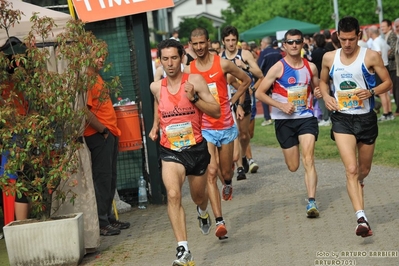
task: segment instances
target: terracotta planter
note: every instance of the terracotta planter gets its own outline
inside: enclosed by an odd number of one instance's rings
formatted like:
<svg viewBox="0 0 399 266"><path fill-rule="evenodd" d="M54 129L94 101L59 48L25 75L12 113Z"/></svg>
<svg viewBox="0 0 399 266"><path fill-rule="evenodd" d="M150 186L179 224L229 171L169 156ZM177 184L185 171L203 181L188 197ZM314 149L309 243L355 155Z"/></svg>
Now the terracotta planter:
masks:
<svg viewBox="0 0 399 266"><path fill-rule="evenodd" d="M53 217L52 220L40 222L33 220L15 221L3 227L8 256L9 258L10 266L37 265L78 265L84 255L84 230L83 213L75 213L75 214Z"/></svg>

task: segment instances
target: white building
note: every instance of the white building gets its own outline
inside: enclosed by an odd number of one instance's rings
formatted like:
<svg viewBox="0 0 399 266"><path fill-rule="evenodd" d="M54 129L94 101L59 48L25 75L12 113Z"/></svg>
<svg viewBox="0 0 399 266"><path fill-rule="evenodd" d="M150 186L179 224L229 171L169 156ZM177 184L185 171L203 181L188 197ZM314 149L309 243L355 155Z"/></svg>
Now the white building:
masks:
<svg viewBox="0 0 399 266"><path fill-rule="evenodd" d="M225 21L222 19L221 10L228 8L229 4L227 0L174 0L175 6L171 8L156 11L147 13L148 17L148 22L149 28L156 29L164 34L162 39L169 38L171 34L174 30L178 30L179 24L183 18L197 18L204 17L210 19L214 27L218 29L219 37L220 40L220 30L221 26ZM154 34L151 34L152 40L154 40Z"/></svg>
<svg viewBox="0 0 399 266"><path fill-rule="evenodd" d="M172 28L174 29L178 28L179 24L183 18L187 17L192 18L206 17L212 20L215 27L220 27L224 20L222 19L221 12L222 9L227 9L229 5L227 0L177 0L174 7L169 9L171 9L172 24Z"/></svg>

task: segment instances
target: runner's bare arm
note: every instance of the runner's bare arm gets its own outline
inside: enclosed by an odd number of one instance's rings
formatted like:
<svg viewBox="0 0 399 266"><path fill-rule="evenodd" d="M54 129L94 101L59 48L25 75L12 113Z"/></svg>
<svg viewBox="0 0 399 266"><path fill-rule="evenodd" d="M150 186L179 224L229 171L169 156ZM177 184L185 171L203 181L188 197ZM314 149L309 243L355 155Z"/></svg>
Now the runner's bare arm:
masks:
<svg viewBox="0 0 399 266"><path fill-rule="evenodd" d="M189 78L185 84L185 89L187 93L188 100L193 100L195 92L198 95L199 99L195 104L197 108L198 108L203 112L212 117L216 118L220 118L220 106L210 92L207 84L205 80L202 75L196 74L190 74Z"/></svg>
<svg viewBox="0 0 399 266"><path fill-rule="evenodd" d="M277 101L273 99L268 95L266 93L271 87L275 81L277 79L282 76L283 70L283 66L282 64L279 60L277 63L273 65L267 73L266 77L263 79L256 92L255 93L256 98L261 101L271 106L273 106L280 109L284 112L288 114L292 114L295 110L294 105L291 103L282 103Z"/></svg>
<svg viewBox="0 0 399 266"><path fill-rule="evenodd" d="M237 89L237 91L230 101L234 103L245 93L246 89L250 86L251 80L247 74L233 63L230 61L222 58L221 61L221 66L225 74L230 74L241 81L240 85Z"/></svg>
<svg viewBox="0 0 399 266"><path fill-rule="evenodd" d="M189 64L188 66L185 66L183 70L184 73L186 73L190 74L191 73Z"/></svg>
<svg viewBox="0 0 399 266"><path fill-rule="evenodd" d="M162 79L163 75L163 73L164 71L162 66L160 66L156 69L154 77L154 81L158 81L158 80Z"/></svg>
<svg viewBox="0 0 399 266"><path fill-rule="evenodd" d="M331 52L327 52L323 57L322 62L322 69L320 75L320 81L319 86L320 92L322 95L323 100L325 101L325 105L328 110L333 111L339 110L337 101L336 101L334 97L330 96L330 89L329 85L330 81L330 75L329 77L330 68L332 64L335 54L336 50Z"/></svg>
<svg viewBox="0 0 399 266"><path fill-rule="evenodd" d="M243 50L243 57L248 64L249 68L248 71L252 73L256 78L260 79L264 77L262 72L259 67L251 52L247 51L248 50Z"/></svg>
<svg viewBox="0 0 399 266"><path fill-rule="evenodd" d="M236 78L229 74L227 74L227 82L237 90L239 88L240 84ZM242 106L238 105L236 111L236 117L241 120L244 118L245 114L244 110L243 110ZM244 103L245 99L245 92L240 98L238 102L239 103Z"/></svg>
<svg viewBox="0 0 399 266"><path fill-rule="evenodd" d="M321 93L319 87L319 83L318 70L315 64L311 62L309 62L310 67L312 71L313 76L312 77L311 84L313 91L314 96L318 98L321 98Z"/></svg>
<svg viewBox="0 0 399 266"><path fill-rule="evenodd" d="M161 82L162 81L159 81L151 83L150 88L151 91L154 97L154 116L153 125L151 130L149 134L149 138L154 141L158 140L159 124L158 104L158 101L159 93Z"/></svg>
<svg viewBox="0 0 399 266"><path fill-rule="evenodd" d="M381 84L374 88L375 94L381 94L386 92L392 89L392 82L390 78L389 73L384 65L383 61L380 55L375 52L371 50L367 50L365 58L365 62L368 67L374 69L375 73L379 76L382 82Z"/></svg>

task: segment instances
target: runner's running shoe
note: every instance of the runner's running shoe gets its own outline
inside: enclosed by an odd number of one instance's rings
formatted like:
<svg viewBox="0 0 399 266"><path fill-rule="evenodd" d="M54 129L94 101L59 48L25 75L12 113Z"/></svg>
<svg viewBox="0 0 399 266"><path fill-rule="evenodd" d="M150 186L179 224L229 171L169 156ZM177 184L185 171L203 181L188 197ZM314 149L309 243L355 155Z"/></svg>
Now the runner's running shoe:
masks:
<svg viewBox="0 0 399 266"><path fill-rule="evenodd" d="M244 168L242 167L238 167L237 170L237 181L243 180L246 179L246 174L245 176Z"/></svg>
<svg viewBox="0 0 399 266"><path fill-rule="evenodd" d="M225 224L225 222L224 221L220 221L216 223L216 228L215 232L216 238L217 236L220 240L225 239L227 238L226 233L227 235L227 230Z"/></svg>
<svg viewBox="0 0 399 266"><path fill-rule="evenodd" d="M223 185L222 192L222 197L224 201L228 201L233 199L232 198L233 189L232 185Z"/></svg>
<svg viewBox="0 0 399 266"><path fill-rule="evenodd" d="M201 229L202 234L206 235L209 234L211 226L211 222L210 217L208 213L208 211L205 216L202 216L198 215L199 225L200 231ZM197 206L197 210L198 212L198 208Z"/></svg>
<svg viewBox="0 0 399 266"><path fill-rule="evenodd" d="M365 219L366 218L362 217L357 220L357 222L358 224L355 231L356 233L356 235L363 237L368 237L373 235L373 233L368 223Z"/></svg>
<svg viewBox="0 0 399 266"><path fill-rule="evenodd" d="M177 259L173 262L172 266L194 266L193 256L191 255L190 251L186 251L184 247L183 246L179 246L178 248L177 246L177 252L176 257Z"/></svg>
<svg viewBox="0 0 399 266"><path fill-rule="evenodd" d="M306 208L307 217L310 218L317 218L319 216L319 212L315 201L311 200L312 201L308 201L308 204Z"/></svg>
<svg viewBox="0 0 399 266"><path fill-rule="evenodd" d="M251 160L250 158L249 163L249 172L252 173L256 173L259 168L259 167L252 158Z"/></svg>

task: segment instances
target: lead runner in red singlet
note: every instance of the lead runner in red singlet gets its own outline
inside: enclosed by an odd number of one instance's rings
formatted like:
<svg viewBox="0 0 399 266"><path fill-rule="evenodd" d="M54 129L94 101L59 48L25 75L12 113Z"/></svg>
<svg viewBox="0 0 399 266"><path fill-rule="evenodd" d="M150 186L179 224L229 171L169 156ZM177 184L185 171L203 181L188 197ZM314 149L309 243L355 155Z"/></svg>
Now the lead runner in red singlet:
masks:
<svg viewBox="0 0 399 266"><path fill-rule="evenodd" d="M184 48L177 40L168 39L161 42L158 46L158 52L162 66L167 76L161 80L151 83L150 88L154 96L154 123L149 135L153 141L157 140L159 130L161 130L160 145L160 154L162 165L162 178L166 189L168 202L168 215L178 244L176 258L172 265L192 265L193 257L188 247L185 215L181 200L182 194L181 189L187 175L192 199L197 206L198 211L209 219L207 211L208 196L206 190L206 174L208 165L210 161L210 155L207 148L207 142L202 136L201 130L202 118L203 113L215 118L220 118L220 107L209 91L206 83L201 75L181 73L181 65Z"/></svg>

